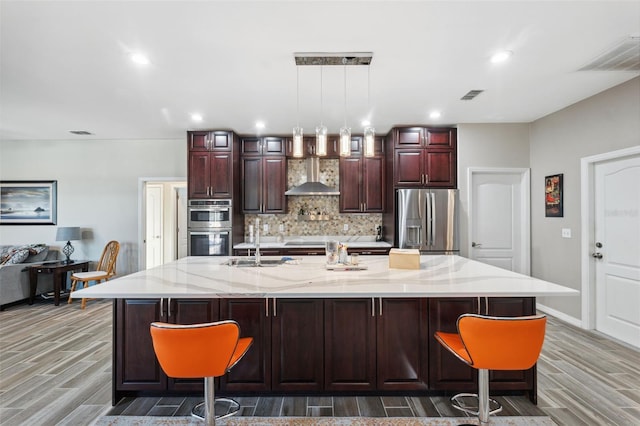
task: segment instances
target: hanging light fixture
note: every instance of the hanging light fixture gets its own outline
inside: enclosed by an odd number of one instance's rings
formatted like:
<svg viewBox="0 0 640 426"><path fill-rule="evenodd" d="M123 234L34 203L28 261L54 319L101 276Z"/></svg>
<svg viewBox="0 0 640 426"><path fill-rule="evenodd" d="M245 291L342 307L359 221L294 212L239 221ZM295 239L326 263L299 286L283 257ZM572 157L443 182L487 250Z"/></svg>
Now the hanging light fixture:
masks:
<svg viewBox="0 0 640 426"><path fill-rule="evenodd" d="M346 69L347 59L343 57L344 79L344 126L340 130L339 136L340 140L339 147L340 145L339 155L343 157L350 156L351 150L351 129L347 127L347 115L346 86L347 88L346 79Z"/></svg>
<svg viewBox="0 0 640 426"><path fill-rule="evenodd" d="M320 70L320 89L321 111L321 121L320 126L316 127L316 156L327 156L327 127L323 123L323 68L321 65Z"/></svg>
<svg viewBox="0 0 640 426"><path fill-rule="evenodd" d="M298 158L303 157L303 129L299 125L299 68L300 67L296 66L297 76L297 89L296 87L297 95L297 125L293 129L293 139L292 156Z"/></svg>
<svg viewBox="0 0 640 426"><path fill-rule="evenodd" d="M365 157L373 157L375 154L375 130L369 122L364 129L364 147L363 149ZM369 114L370 112L370 68L368 68L367 83L367 103Z"/></svg>

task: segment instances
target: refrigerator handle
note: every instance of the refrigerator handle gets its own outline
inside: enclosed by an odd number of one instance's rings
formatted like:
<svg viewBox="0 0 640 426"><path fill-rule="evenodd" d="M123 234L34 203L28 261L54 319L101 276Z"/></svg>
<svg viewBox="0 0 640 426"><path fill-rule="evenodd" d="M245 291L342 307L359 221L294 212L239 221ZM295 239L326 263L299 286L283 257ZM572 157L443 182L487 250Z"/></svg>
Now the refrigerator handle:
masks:
<svg viewBox="0 0 640 426"><path fill-rule="evenodd" d="M435 199L435 195L432 191L430 194L431 200L431 219L430 244L433 245L435 244L436 237L435 233L437 228L436 223L436 212Z"/></svg>
<svg viewBox="0 0 640 426"><path fill-rule="evenodd" d="M425 192L426 209L424 217L425 219L425 237L424 248L429 250L431 243L431 234L432 228L431 223L432 219L431 215L432 209L430 193L429 192Z"/></svg>

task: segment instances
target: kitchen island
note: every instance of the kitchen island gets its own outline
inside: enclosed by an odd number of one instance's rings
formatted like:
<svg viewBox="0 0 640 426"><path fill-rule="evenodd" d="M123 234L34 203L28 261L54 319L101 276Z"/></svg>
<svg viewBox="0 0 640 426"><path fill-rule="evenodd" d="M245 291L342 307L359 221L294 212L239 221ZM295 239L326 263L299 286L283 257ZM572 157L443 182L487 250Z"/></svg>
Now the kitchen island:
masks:
<svg viewBox="0 0 640 426"><path fill-rule="evenodd" d="M308 256L275 267L239 267L227 265L228 257L189 257L72 293L74 297L114 298L114 338L113 403L122 397L149 394L167 395L202 392L202 380L180 380L166 377L155 360L148 325L155 320L184 324L229 319L239 321L243 335L254 337L254 345L241 362L219 381L219 393L240 395L271 394L420 394L471 391L477 388L475 371L465 366L434 341L433 334L436 330L454 331L456 317L465 312L487 312L493 315L527 315L535 313L535 297L543 295L578 295L577 291L457 256L422 256L420 270L388 269L388 256L365 256L360 261L368 269L357 271L328 271L321 256ZM534 367L526 371L492 372L491 392L524 393L536 401L536 376Z"/></svg>

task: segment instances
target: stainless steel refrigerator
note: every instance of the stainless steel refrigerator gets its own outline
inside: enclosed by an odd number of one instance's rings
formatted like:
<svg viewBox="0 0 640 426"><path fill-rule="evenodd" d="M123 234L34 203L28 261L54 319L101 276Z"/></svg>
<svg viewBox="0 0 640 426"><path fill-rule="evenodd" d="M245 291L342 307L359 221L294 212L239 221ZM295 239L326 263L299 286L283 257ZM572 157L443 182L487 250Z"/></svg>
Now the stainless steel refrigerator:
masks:
<svg viewBox="0 0 640 426"><path fill-rule="evenodd" d="M398 247L417 249L424 253L439 254L459 254L458 229L458 191L453 189L399 189L396 194Z"/></svg>

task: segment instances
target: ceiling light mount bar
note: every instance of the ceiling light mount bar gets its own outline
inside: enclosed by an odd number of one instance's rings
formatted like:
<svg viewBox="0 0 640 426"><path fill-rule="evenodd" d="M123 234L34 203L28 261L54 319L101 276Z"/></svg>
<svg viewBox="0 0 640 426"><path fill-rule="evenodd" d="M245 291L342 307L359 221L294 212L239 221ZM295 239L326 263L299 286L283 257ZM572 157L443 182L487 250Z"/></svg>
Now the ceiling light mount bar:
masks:
<svg viewBox="0 0 640 426"><path fill-rule="evenodd" d="M363 66L367 66L371 64L373 53L371 52L296 52L294 55L296 65L301 66L343 66L348 65Z"/></svg>

